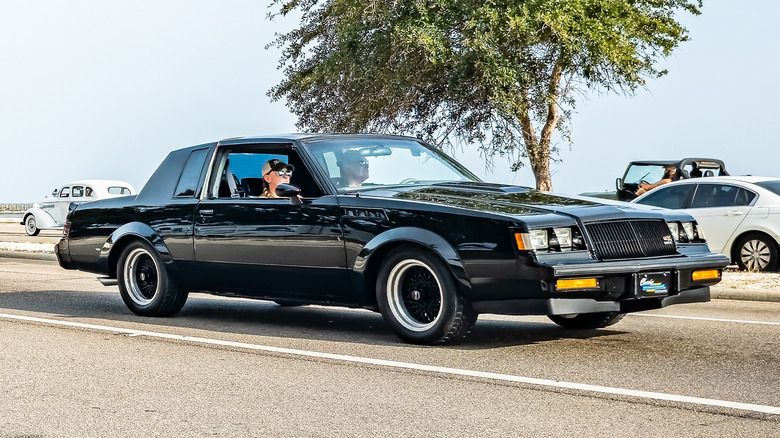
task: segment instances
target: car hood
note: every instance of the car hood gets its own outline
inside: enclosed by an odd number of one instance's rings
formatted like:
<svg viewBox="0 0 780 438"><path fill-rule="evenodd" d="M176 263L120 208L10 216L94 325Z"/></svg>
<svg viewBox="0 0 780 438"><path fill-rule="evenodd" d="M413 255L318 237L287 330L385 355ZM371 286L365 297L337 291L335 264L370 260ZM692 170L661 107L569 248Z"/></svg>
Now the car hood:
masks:
<svg viewBox="0 0 780 438"><path fill-rule="evenodd" d="M578 218L584 221L599 220L611 220L631 218L662 218L673 211L634 205L623 202L605 200L580 196L566 196L540 191L526 187L486 183L456 182L414 187L395 187L361 191L361 196L375 196L430 203L507 216L528 218L534 216L554 214ZM688 215L682 214L687 219Z"/></svg>

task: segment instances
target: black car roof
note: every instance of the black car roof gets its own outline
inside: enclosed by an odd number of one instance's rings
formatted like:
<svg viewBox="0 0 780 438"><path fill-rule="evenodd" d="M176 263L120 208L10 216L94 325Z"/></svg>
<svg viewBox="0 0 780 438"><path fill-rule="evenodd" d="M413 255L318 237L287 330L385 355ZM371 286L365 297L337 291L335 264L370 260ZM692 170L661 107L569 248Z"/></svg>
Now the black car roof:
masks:
<svg viewBox="0 0 780 438"><path fill-rule="evenodd" d="M359 139L363 138L380 139L397 139L412 140L419 141L415 137L381 134L333 134L311 133L292 133L290 134L271 135L263 136L239 137L224 139L219 141L219 145L232 145L249 144L263 142L283 142L296 141L307 142L324 140L345 139Z"/></svg>

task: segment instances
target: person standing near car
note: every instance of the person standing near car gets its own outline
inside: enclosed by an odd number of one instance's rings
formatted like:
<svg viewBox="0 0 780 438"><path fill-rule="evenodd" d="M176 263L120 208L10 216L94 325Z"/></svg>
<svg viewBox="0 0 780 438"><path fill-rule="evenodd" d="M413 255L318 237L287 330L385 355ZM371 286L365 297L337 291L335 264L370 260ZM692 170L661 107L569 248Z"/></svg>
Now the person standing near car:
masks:
<svg viewBox="0 0 780 438"><path fill-rule="evenodd" d="M666 166L664 174L660 180L656 182L651 184L646 182L640 182L638 190L636 191L636 195L638 196L643 194L650 190L662 185L676 180L677 170L675 166Z"/></svg>
<svg viewBox="0 0 780 438"><path fill-rule="evenodd" d="M263 190L260 196L266 198L281 198L276 195L276 189L279 184L290 184L290 180L295 167L278 159L272 159L263 164L262 173L263 171Z"/></svg>

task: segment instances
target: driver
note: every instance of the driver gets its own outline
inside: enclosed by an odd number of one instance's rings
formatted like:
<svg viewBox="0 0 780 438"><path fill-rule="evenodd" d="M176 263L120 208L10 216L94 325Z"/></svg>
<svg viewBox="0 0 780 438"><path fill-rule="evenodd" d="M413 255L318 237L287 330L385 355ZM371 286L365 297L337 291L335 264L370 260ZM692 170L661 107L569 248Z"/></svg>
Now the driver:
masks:
<svg viewBox="0 0 780 438"><path fill-rule="evenodd" d="M260 196L266 198L280 198L276 194L276 189L279 184L290 184L290 179L295 167L278 159L272 159L263 164L262 170L263 174L263 190Z"/></svg>
<svg viewBox="0 0 780 438"><path fill-rule="evenodd" d="M357 150L348 150L342 155L337 164L340 170L340 182L342 187L356 187L361 185L369 176L369 167L368 162L364 156Z"/></svg>
<svg viewBox="0 0 780 438"><path fill-rule="evenodd" d="M672 165L673 166L666 166L664 174L660 180L656 182L651 184L643 181L639 183L639 187L636 193L637 196L641 195L652 189L667 183L671 182L676 179L676 175L677 171L676 167Z"/></svg>

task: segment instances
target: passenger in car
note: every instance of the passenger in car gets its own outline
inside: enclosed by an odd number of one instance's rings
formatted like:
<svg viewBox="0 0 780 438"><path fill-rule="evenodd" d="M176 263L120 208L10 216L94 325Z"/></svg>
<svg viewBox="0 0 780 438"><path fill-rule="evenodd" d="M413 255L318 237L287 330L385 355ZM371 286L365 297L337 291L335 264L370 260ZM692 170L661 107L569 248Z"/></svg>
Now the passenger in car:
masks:
<svg viewBox="0 0 780 438"><path fill-rule="evenodd" d="M276 189L279 184L290 184L290 180L295 167L278 159L272 159L263 164L262 173L263 171L263 190L260 196L266 198L280 198L275 194Z"/></svg>
<svg viewBox="0 0 780 438"><path fill-rule="evenodd" d="M660 180L654 183L640 182L639 187L636 193L637 196L641 195L652 189L662 185L676 180L677 170L675 166L666 166L664 174Z"/></svg>
<svg viewBox="0 0 780 438"><path fill-rule="evenodd" d="M369 166L365 157L358 150L349 150L343 154L337 163L340 170L340 179L337 185L344 187L356 187L361 185L369 176Z"/></svg>

